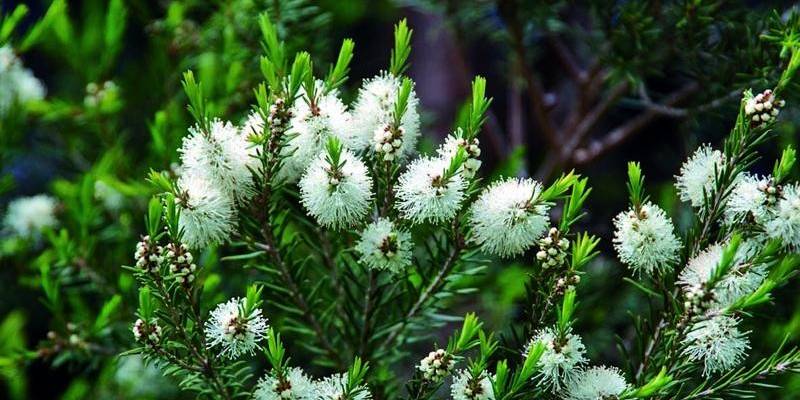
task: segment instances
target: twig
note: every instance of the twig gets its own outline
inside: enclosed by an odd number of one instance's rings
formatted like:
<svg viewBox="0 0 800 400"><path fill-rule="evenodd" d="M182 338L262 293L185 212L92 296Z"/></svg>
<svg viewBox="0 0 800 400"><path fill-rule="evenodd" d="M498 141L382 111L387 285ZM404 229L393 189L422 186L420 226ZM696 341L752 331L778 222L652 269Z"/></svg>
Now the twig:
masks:
<svg viewBox="0 0 800 400"><path fill-rule="evenodd" d="M648 109L640 114L636 117L611 131L602 138L591 143L585 148L577 150L573 155L572 160L574 164L580 165L588 163L605 153L609 150L619 145L646 126L655 119L663 114L652 109ZM693 82L672 93L666 98L662 104L666 106L673 106L686 98L700 88L698 84Z"/></svg>

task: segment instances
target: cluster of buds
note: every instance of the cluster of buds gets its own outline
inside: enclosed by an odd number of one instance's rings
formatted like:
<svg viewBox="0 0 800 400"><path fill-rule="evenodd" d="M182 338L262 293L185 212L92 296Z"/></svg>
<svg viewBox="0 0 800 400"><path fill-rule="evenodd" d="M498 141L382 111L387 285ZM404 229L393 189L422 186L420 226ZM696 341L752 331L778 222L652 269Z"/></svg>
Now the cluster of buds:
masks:
<svg viewBox="0 0 800 400"><path fill-rule="evenodd" d="M774 204L781 197L782 191L780 186L775 184L775 182L771 179L769 180L760 182L758 189L766 195L766 201L770 204Z"/></svg>
<svg viewBox="0 0 800 400"><path fill-rule="evenodd" d="M579 284L580 280L580 276L576 274L568 275L569 276L559 278L556 282L555 287L555 292L561 296L569 290L573 290L575 286Z"/></svg>
<svg viewBox="0 0 800 400"><path fill-rule="evenodd" d="M132 330L134 337L137 342L141 342L152 345L159 343L162 335L162 329L156 321L147 322L141 319L137 319L134 324Z"/></svg>
<svg viewBox="0 0 800 400"><path fill-rule="evenodd" d="M153 273L157 271L160 263L163 248L152 242L149 235L144 235L137 244L134 256L136 261L136 267L144 271L144 272Z"/></svg>
<svg viewBox="0 0 800 400"><path fill-rule="evenodd" d="M272 391L276 394L282 399L293 399L292 388L292 384L289 380L284 377L279 377L281 378L275 380L272 386Z"/></svg>
<svg viewBox="0 0 800 400"><path fill-rule="evenodd" d="M164 260L168 262L170 274L180 283L186 285L191 284L194 280L197 267L193 262L193 257L186 245L182 244L171 243L166 246L163 252Z"/></svg>
<svg viewBox="0 0 800 400"><path fill-rule="evenodd" d="M404 129L401 127L394 127L391 125L386 125L377 129L374 134L373 139L376 152L384 155L383 156L384 160L389 161L393 160L396 157L403 142Z"/></svg>
<svg viewBox="0 0 800 400"><path fill-rule="evenodd" d="M438 349L429 353L426 357L421 360L418 366L419 371L423 374L423 378L428 381L440 381L450 373L454 367L455 361L453 356L442 349Z"/></svg>
<svg viewBox="0 0 800 400"><path fill-rule="evenodd" d="M84 105L88 108L94 108L104 104L108 100L116 98L117 94L117 85L112 81L105 81L102 85L92 82L86 85L86 95L84 98Z"/></svg>
<svg viewBox="0 0 800 400"><path fill-rule="evenodd" d="M475 176L482 163L479 159L481 152L479 145L479 141L476 137L469 141L463 138L458 138L456 144L458 148L462 148L466 151L467 158L463 164L461 173L465 178L469 179Z"/></svg>
<svg viewBox="0 0 800 400"><path fill-rule="evenodd" d="M751 120L753 124L762 127L775 119L778 115L781 108L785 106L785 101L776 99L772 91L768 89L763 92L747 100L745 104L745 113Z"/></svg>
<svg viewBox="0 0 800 400"><path fill-rule="evenodd" d="M292 114L290 110L287 106L283 98L277 98L270 107L268 116L267 117L267 122L270 128L270 132L284 132L288 127Z"/></svg>
<svg viewBox="0 0 800 400"><path fill-rule="evenodd" d="M543 268L549 268L558 266L563 264L566 258L569 245L569 241L563 237L557 228L552 227L544 238L540 239L538 244L540 249L537 253L536 256Z"/></svg>

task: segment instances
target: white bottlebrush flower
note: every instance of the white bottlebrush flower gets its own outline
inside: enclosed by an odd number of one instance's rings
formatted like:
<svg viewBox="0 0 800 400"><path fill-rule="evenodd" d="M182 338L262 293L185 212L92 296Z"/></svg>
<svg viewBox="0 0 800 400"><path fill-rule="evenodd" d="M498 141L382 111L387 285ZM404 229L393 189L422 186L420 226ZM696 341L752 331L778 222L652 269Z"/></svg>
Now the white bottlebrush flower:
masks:
<svg viewBox="0 0 800 400"><path fill-rule="evenodd" d="M581 371L576 374L573 380L568 383L565 390L565 398L569 400L591 400L614 399L630 387L618 368L613 367L599 366L589 368Z"/></svg>
<svg viewBox="0 0 800 400"><path fill-rule="evenodd" d="M440 223L452 219L460 208L466 186L465 180L458 174L452 175L449 179L445 179L445 173L449 165L449 160L438 158L420 157L412 162L400 177L397 187L397 202L395 206L401 213L403 217L417 223L429 222Z"/></svg>
<svg viewBox="0 0 800 400"><path fill-rule="evenodd" d="M345 106L339 97L339 93L336 89L322 95L322 82L318 81L318 97L314 108L310 107L304 90L301 90L301 96L294 102L291 113L290 127L286 134L288 141L281 151L283 163L276 179L296 182L319 153L323 152L330 137L338 137L346 147L352 149L349 134L352 128L351 117Z"/></svg>
<svg viewBox="0 0 800 400"><path fill-rule="evenodd" d="M679 174L676 178L676 185L681 200L690 203L693 207L698 207L702 205L704 200L704 195L711 196L715 186L715 173L719 171L724 164L724 155L718 150L714 150L708 145L703 145L696 150L693 154L682 166Z"/></svg>
<svg viewBox="0 0 800 400"><path fill-rule="evenodd" d="M369 267L375 269L385 269L395 273L405 270L411 263L414 244L410 235L407 231L396 228L391 220L382 218L366 227L362 233L359 241L355 248L360 255L360 261Z"/></svg>
<svg viewBox="0 0 800 400"><path fill-rule="evenodd" d="M221 347L221 355L230 359L235 359L244 354L253 354L259 341L267 337L267 319L263 317L260 309L255 309L248 315L244 315L245 298L233 298L227 302L218 305L210 314L209 318L205 323L206 339L208 348Z"/></svg>
<svg viewBox="0 0 800 400"><path fill-rule="evenodd" d="M615 229L613 243L619 259L636 273L652 274L657 271L663 271L671 265L678 261L681 244L674 232L674 226L663 210L649 202L642 205L639 213L632 209L620 213L614 219L614 225Z"/></svg>
<svg viewBox="0 0 800 400"><path fill-rule="evenodd" d="M785 246L790 246L795 249L800 249L800 185L794 184L792 185L786 185L775 207L774 213L765 225L767 234L772 238L779 238Z"/></svg>
<svg viewBox="0 0 800 400"><path fill-rule="evenodd" d="M367 215L372 197L372 182L367 169L363 162L348 150L342 150L339 166L331 166L327 152L320 153L306 171L299 183L302 203L308 212L312 216L323 226L336 229L355 225Z"/></svg>
<svg viewBox="0 0 800 400"><path fill-rule="evenodd" d="M544 346L544 350L537 364L540 369L538 376L538 384L560 390L563 384L570 381L581 366L587 362L585 355L585 347L580 337L568 331L563 338L559 337L555 329L548 327L537 332L527 346L525 351L526 355L535 344L541 342Z"/></svg>
<svg viewBox="0 0 800 400"><path fill-rule="evenodd" d="M541 201L542 185L536 181L529 179L508 178L503 181L495 182L485 189L471 207L470 220L473 235L472 240L481 247L484 252L504 257L508 257L521 254L534 245L539 238L544 234L549 224L548 212L550 205Z"/></svg>
<svg viewBox="0 0 800 400"><path fill-rule="evenodd" d="M469 370L461 370L456 375L451 386L451 396L453 400L495 400L491 379L485 372L475 380Z"/></svg>
<svg viewBox="0 0 800 400"><path fill-rule="evenodd" d="M343 400L347 387L348 375L339 373L341 374L335 374L320 381L316 384L314 400ZM350 400L369 400L373 398L367 387L362 385L356 388L350 393L351 395Z"/></svg>
<svg viewBox="0 0 800 400"><path fill-rule="evenodd" d="M376 134L382 134L387 125L392 121L396 101L401 84L399 78L387 73L382 73L377 76L364 82L359 92L353 107L353 121L354 129L351 137L345 139L349 146L355 150L360 151L375 147ZM398 158L404 158L413 153L420 133L420 118L418 110L419 100L413 88L408 99L408 107L401 120L400 127L402 134L396 149L391 152L396 153Z"/></svg>
<svg viewBox="0 0 800 400"><path fill-rule="evenodd" d="M245 120L241 127L242 134L246 137L261 135L263 131L265 124L263 117L259 111L251 111L247 118Z"/></svg>
<svg viewBox="0 0 800 400"><path fill-rule="evenodd" d="M305 374L301 368L295 367L285 370L285 377L280 379L271 373L261 378L258 383L253 394L254 400L313 400L315 385Z"/></svg>
<svg viewBox="0 0 800 400"><path fill-rule="evenodd" d="M718 315L708 319L703 320L692 325L682 343L685 347L682 353L693 361L702 361L704 365L703 375L708 376L715 373L723 373L737 366L746 356L746 352L749 347L749 342L745 334L738 329L738 322L734 317L723 315Z"/></svg>
<svg viewBox="0 0 800 400"><path fill-rule="evenodd" d="M7 45L0 47L0 116L5 115L14 104L23 104L30 101L43 99L45 95L45 89L42 83L33 74L29 69L25 68L10 46Z"/></svg>
<svg viewBox="0 0 800 400"><path fill-rule="evenodd" d="M40 194L34 196L17 198L9 203L4 220L4 226L16 235L23 237L31 236L40 233L42 229L55 226L57 222L55 215L57 200L51 196Z"/></svg>
<svg viewBox="0 0 800 400"><path fill-rule="evenodd" d="M226 194L222 192L204 177L185 170L178 182L179 193L177 203L180 213L179 225L183 233L183 242L191 248L196 249L213 244L224 243L230 238L236 226L236 217L233 200Z"/></svg>
<svg viewBox="0 0 800 400"><path fill-rule="evenodd" d="M738 179L732 190L730 195L724 208L724 220L726 224L731 225L744 221L752 221L758 223L763 223L768 214L768 201L773 198L776 189L770 182L770 178L760 178L754 175L746 174L741 174Z"/></svg>
<svg viewBox="0 0 800 400"><path fill-rule="evenodd" d="M202 132L199 127L190 128L190 134L184 138L180 151L184 172L204 176L209 183L238 201L246 200L254 193L253 180L249 167L255 166L256 159L252 157L253 147L245 135L240 133L239 129L229 122L216 119L210 123L209 132Z"/></svg>
<svg viewBox="0 0 800 400"><path fill-rule="evenodd" d="M765 276L766 272L763 266L752 266L742 262L742 252L738 251L733 265L725 276L714 285L712 303L703 305L716 309L729 306L742 297L751 293L761 284ZM724 249L723 245L715 244L691 259L679 275L677 282L683 289L689 301L701 301L698 297L704 297L702 292L712 273L717 267L721 259Z"/></svg>

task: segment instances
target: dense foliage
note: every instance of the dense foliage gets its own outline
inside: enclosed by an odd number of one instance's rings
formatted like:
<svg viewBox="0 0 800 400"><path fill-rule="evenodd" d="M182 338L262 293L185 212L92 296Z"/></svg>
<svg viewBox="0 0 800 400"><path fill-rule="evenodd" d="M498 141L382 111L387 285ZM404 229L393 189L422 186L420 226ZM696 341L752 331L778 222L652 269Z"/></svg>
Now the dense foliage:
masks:
<svg viewBox="0 0 800 400"><path fill-rule="evenodd" d="M630 2L609 7L556 2L543 7L511 1L480 2L460 8L446 2L425 2L424 9L442 10L459 38L485 37L509 51L509 98L530 102L531 135L524 139L512 117L503 135L494 112L520 108L491 98L493 82L474 76L446 137L426 134L425 94L437 87L411 69L418 36L404 19L394 25L393 39L376 47L383 64L367 72L356 42L345 38L333 53L336 11L301 1L172 2L157 8L135 2L87 2L79 7L57 0L40 10L22 5L3 11L0 23L0 193L3 197L0 251L3 300L0 311L0 380L11 399L58 395L64 398L202 398L311 399L724 398L790 395L800 359L793 326L762 324L764 314L788 321L795 305L786 298L800 263L800 194L793 146L776 146L775 136L791 137L796 69L800 66L799 17L793 12L744 18L745 9L704 4ZM580 169L665 116L700 121L717 109L731 130L718 145L700 144L657 192L639 162L617 161L628 169L598 190ZM567 81L533 73L544 60L530 57L542 40L564 65ZM630 309L596 295L614 278L624 285ZM602 204L609 190L627 194L628 204L616 202L607 213L591 208L596 198ZM127 60L131 39L146 57ZM526 166L541 161L537 180L526 177ZM676 92L658 96L647 88L675 86ZM531 147L541 134L547 144L541 153ZM36 387L51 374L59 387ZM485 31L487 20L502 24L493 35ZM632 105L640 111L620 119L619 114ZM53 62L45 69L37 67L41 57ZM369 76L354 80L352 69Z"/></svg>

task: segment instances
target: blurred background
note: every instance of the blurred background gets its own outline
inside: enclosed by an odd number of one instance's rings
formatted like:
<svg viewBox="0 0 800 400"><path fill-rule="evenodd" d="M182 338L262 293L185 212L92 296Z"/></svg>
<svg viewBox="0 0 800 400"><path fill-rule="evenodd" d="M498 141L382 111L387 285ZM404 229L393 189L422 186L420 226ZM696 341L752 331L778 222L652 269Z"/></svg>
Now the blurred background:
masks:
<svg viewBox="0 0 800 400"><path fill-rule="evenodd" d="M56 197L59 224L37 235L20 235L5 229L0 234L0 398L177 398L173 383L135 359L114 357L130 345L129 325L136 305L132 278L119 267L130 262L142 225L142 215L151 190L143 181L149 169L169 169L190 120L180 82L182 72L192 68L209 93L213 113L240 123L254 102L253 89L262 80L257 61L261 51L257 14L268 11L293 50L309 50L320 72L334 59L343 38L355 39L355 56L343 98L352 100L360 83L388 65L394 22L406 17L414 31L410 74L421 99L425 137L419 151L431 152L451 130L476 74L487 77L487 94L494 99L481 140L484 178L512 175L548 180L571 168L589 177L592 188L583 228L601 237L603 256L591 265L579 291L582 302L577 330L585 334L592 361L621 364L617 341L633 337L630 313L647 312L648 301L621 279L628 273L613 257L610 220L628 204L624 178L627 160L641 161L649 196L679 217L676 224L686 229L692 216L676 198L672 184L683 160L701 143L718 146L733 125L742 91L770 88L781 68L780 47L768 41L771 28L794 6L790 1L481 1L298 0L166 1L2 1L0 47L10 50L15 62L0 61L0 213L17 197L48 193ZM531 262L495 263L473 284L478 292L455 300L456 314L474 310L493 328L504 332L511 321L519 321ZM783 288L770 315L758 315L749 323L770 328L752 339L753 354L766 355L787 335L796 344L800 330L799 285ZM791 97L776 129L776 139L764 145L754 171L767 173L782 148L798 141L798 107ZM29 99L7 79L15 68L38 79L44 92ZM784 393L764 392L778 398L800 392L800 380L794 380ZM207 254L205 262L215 269L216 254ZM236 287L237 282L214 282L206 284Z"/></svg>

